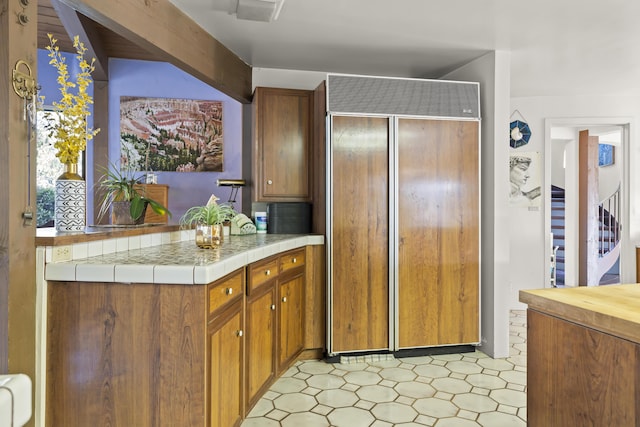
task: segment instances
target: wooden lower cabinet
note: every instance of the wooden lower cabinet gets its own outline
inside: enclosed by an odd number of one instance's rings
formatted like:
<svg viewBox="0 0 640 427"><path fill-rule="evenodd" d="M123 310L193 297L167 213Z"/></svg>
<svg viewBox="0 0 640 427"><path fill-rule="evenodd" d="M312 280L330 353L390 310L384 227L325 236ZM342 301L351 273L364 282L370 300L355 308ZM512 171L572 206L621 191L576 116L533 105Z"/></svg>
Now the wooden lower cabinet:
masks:
<svg viewBox="0 0 640 427"><path fill-rule="evenodd" d="M242 301L240 300L234 304L218 319L209 323L209 350L208 359L209 371L208 375L209 391L209 418L208 427L230 427L239 425L244 415L243 374L243 338L244 332L242 314Z"/></svg>
<svg viewBox="0 0 640 427"><path fill-rule="evenodd" d="M48 282L47 320L46 405L45 425L49 427L74 426L201 427L206 425L207 395L206 367L208 356L206 310L206 286L188 285L68 282Z"/></svg>
<svg viewBox="0 0 640 427"><path fill-rule="evenodd" d="M46 412L45 425L49 427L70 426L202 427L209 426L231 427L238 424L244 413L242 366L243 355L244 287L244 268L209 285L142 284L116 283L48 282Z"/></svg>
<svg viewBox="0 0 640 427"><path fill-rule="evenodd" d="M319 318L324 304L305 302L308 272L312 278L321 278L322 260L313 258L323 250L319 248L294 250L250 265L207 285L63 282L48 282L47 341L46 426L225 427L236 427L281 372L285 371L301 354L306 342L316 350L325 344L310 324ZM310 284L309 296L322 296L323 283ZM252 279L261 284L252 287ZM307 307L312 314L306 317Z"/></svg>
<svg viewBox="0 0 640 427"><path fill-rule="evenodd" d="M533 427L596 426L640 426L640 345L631 341L530 309L527 312L527 425ZM598 319L595 315L586 315L585 319ZM585 308L589 305L580 301Z"/></svg>
<svg viewBox="0 0 640 427"><path fill-rule="evenodd" d="M276 293L275 282L271 281L249 297L247 301L247 332L246 383L246 398L248 408L252 407L264 392L269 384L275 379L275 351L276 315Z"/></svg>
<svg viewBox="0 0 640 427"><path fill-rule="evenodd" d="M247 331L246 378L247 411L251 409L276 378L290 366L302 352L305 341L305 317L303 308L305 304L305 258L306 252L304 248L263 260L248 267Z"/></svg>
<svg viewBox="0 0 640 427"><path fill-rule="evenodd" d="M279 328L278 373L282 372L288 368L298 354L302 351L304 343L304 322L300 320L304 319L304 271L300 270L291 277L281 278L279 281Z"/></svg>

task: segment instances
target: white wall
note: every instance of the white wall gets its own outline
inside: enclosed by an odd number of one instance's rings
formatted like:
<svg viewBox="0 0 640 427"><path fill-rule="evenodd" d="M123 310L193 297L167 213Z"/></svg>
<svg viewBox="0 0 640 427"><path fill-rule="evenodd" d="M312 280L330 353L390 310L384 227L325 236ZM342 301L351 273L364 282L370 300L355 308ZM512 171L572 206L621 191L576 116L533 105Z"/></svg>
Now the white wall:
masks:
<svg viewBox="0 0 640 427"><path fill-rule="evenodd" d="M640 117L640 97L624 96L575 96L571 97L520 97L511 99L511 111L518 110L527 120L532 130L528 151L539 151L544 154L546 137L550 123L575 126L585 122L597 125L628 124L629 144L624 148L627 165L634 165L640 157L640 147L636 136L635 125ZM548 237L545 233L544 216L548 206L544 209L530 214L524 220L522 226L512 228L510 235L512 253L511 273L512 285L520 289L531 289L545 286L548 266L545 257L536 256L534 262L538 264L524 270L521 267L531 262L531 254L548 254ZM623 206L627 226L628 238L623 245L621 254L622 262L621 278L623 283L635 283L635 245L640 239L640 190L640 169L628 167L622 183L629 195L629 200ZM548 190L550 179L550 169L545 174L542 185L544 205L548 203ZM518 302L513 297L510 304L517 308ZM550 164L545 157L545 162L550 168Z"/></svg>
<svg viewBox="0 0 640 427"><path fill-rule="evenodd" d="M621 151L622 145L622 129L616 129L618 130L600 133L596 130L590 133L590 135L594 135L599 137L599 142L613 145L614 149L614 161L613 165L599 167L598 183L599 185L599 200L602 201L608 197L616 191L622 176L622 159Z"/></svg>
<svg viewBox="0 0 640 427"><path fill-rule="evenodd" d="M315 89L322 81L326 79L327 72L291 70L260 68L254 67L252 70L252 80L253 90L256 87L270 87L294 89L309 90Z"/></svg>

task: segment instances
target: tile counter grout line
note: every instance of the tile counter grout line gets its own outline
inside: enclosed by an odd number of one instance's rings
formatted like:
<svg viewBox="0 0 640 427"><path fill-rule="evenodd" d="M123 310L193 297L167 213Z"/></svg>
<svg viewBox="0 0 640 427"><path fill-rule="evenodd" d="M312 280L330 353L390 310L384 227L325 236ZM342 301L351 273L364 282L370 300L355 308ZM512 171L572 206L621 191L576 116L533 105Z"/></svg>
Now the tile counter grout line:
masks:
<svg viewBox="0 0 640 427"><path fill-rule="evenodd" d="M243 427L387 427L395 426L464 427L526 426L526 311L513 310L510 317L510 353L508 358L492 359L481 352L382 360L365 363L344 363L328 364L323 361L300 361L287 371L262 397L241 425Z"/></svg>

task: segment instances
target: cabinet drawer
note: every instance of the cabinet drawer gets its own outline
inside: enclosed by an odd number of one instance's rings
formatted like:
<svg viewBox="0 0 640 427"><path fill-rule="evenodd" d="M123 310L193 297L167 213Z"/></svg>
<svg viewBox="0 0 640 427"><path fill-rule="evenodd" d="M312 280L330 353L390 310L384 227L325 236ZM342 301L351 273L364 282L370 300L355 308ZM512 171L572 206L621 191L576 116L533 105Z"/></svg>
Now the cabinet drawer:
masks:
<svg viewBox="0 0 640 427"><path fill-rule="evenodd" d="M277 276L278 272L278 259L273 259L266 262L261 263L250 267L250 277L249 284L248 293L262 284L268 281Z"/></svg>
<svg viewBox="0 0 640 427"><path fill-rule="evenodd" d="M302 250L293 251L279 257L279 269L280 273L281 273L296 267L303 266L305 263L305 249L300 249Z"/></svg>
<svg viewBox="0 0 640 427"><path fill-rule="evenodd" d="M214 283L209 285L208 294L208 305L209 303L208 311L209 317L217 310L232 301L237 297L243 294L243 275L239 273L227 279L223 279L223 281Z"/></svg>

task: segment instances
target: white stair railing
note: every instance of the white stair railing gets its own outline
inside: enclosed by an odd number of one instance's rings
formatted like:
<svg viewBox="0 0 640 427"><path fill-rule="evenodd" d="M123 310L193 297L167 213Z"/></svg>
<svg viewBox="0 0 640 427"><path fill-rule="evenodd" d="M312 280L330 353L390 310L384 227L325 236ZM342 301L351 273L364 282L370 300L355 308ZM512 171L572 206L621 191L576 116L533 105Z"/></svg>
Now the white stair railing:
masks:
<svg viewBox="0 0 640 427"><path fill-rule="evenodd" d="M598 210L600 226L599 233L599 257L602 258L616 247L620 241L621 231L621 225L619 220L620 216L620 186L615 192L598 205Z"/></svg>

